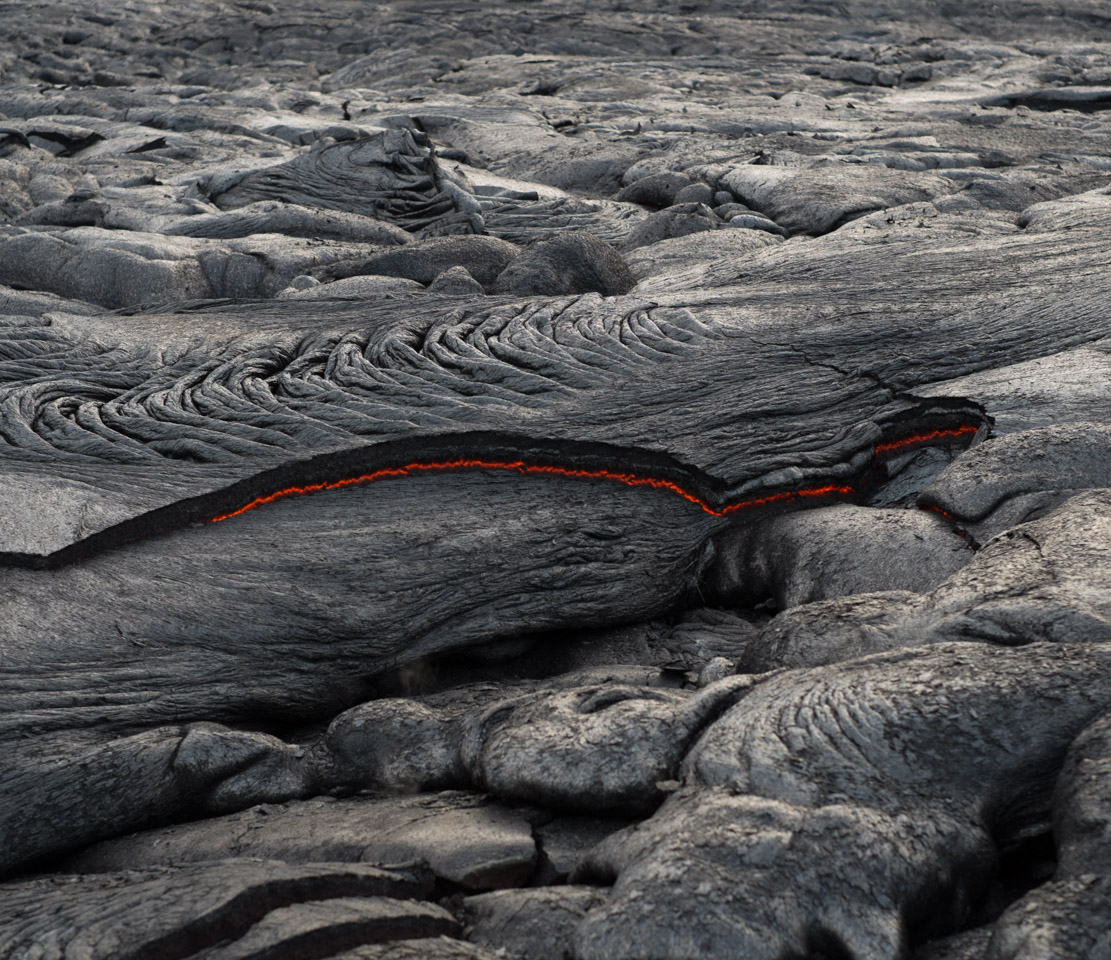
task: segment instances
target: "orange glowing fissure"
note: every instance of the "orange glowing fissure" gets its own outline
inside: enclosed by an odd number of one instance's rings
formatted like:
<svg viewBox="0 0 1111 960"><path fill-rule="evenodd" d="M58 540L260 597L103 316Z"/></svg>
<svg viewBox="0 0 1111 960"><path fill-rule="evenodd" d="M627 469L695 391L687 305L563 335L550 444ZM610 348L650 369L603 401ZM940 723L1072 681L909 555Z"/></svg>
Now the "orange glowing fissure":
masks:
<svg viewBox="0 0 1111 960"><path fill-rule="evenodd" d="M452 460L413 462L402 466L383 468L356 476L330 482L288 487L254 499L238 509L212 518L212 523L226 520L279 500L360 485L384 479L412 476L417 474L461 470L493 470L516 471L524 475L541 475L593 480L609 480L633 487L647 487L667 490L680 496L714 516L726 516L740 510L812 498L853 495L857 489L850 485L827 484L817 487L773 493L716 508L702 497L667 479L604 469L580 469L541 464L531 464L521 460L504 461L461 458ZM977 433L978 427L968 425L955 428L936 430L877 445L874 454L881 455L903 449L949 439L955 439Z"/></svg>

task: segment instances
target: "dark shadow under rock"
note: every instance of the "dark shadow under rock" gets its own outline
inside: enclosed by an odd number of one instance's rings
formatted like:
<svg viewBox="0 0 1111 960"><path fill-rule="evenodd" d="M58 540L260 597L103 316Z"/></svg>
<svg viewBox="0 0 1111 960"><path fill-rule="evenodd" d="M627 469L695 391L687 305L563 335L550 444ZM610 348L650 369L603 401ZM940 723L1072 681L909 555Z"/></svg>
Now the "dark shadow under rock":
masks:
<svg viewBox="0 0 1111 960"><path fill-rule="evenodd" d="M550 821L535 828L534 834L540 849L541 861L531 883L543 886L565 883L594 848L608 836L629 825L627 820L610 818L604 819L587 816L556 816Z"/></svg>
<svg viewBox="0 0 1111 960"><path fill-rule="evenodd" d="M320 957L361 945L384 943L400 939L444 936L458 932L458 924L449 912L437 905L377 897L346 897L295 904L273 910L258 922L237 941L211 949L198 956L196 960L256 960L260 957L306 955Z"/></svg>
<svg viewBox="0 0 1111 960"><path fill-rule="evenodd" d="M672 205L681 191L692 186L695 182L685 174L672 172L650 174L634 181L623 187L614 198L617 202L630 202L656 209L663 209Z"/></svg>

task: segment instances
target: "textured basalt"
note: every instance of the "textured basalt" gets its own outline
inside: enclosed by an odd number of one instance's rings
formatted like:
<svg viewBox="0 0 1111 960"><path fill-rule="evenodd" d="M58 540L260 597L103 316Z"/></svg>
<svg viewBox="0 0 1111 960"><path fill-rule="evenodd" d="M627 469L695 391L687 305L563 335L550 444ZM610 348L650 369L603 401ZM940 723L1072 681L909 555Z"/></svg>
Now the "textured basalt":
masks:
<svg viewBox="0 0 1111 960"><path fill-rule="evenodd" d="M743 955L758 960L1052 960L1107 955L1111 594L1111 111L1111 28L1104 0L922 3L697 0L693 3L208 0L155 7L130 0L37 0L0 10L0 958L675 960Z"/></svg>

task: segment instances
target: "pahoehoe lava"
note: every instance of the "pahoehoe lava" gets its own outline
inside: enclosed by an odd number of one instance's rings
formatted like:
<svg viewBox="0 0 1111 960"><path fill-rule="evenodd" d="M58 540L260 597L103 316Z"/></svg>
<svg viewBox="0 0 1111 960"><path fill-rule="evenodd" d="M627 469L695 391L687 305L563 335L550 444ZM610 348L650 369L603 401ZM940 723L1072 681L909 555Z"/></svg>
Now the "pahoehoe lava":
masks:
<svg viewBox="0 0 1111 960"><path fill-rule="evenodd" d="M705 489L706 483L698 484L698 489L687 488L668 478L621 471L620 467L596 468L472 457L438 461L417 461L334 480L286 487L257 497L240 507L212 518L212 522L221 522L277 500L370 483L382 479L460 470L502 470L515 472L525 476L546 476L580 480L604 480L631 486L667 490L696 505L711 516L723 516L761 508L792 505L857 496L863 492L861 485L835 484L779 491L757 497L730 502L710 502L699 490ZM877 456L894 454L928 445L953 444L972 437L982 429L982 425L965 424L957 427L935 429L875 444L874 452ZM691 477L691 487L699 478Z"/></svg>
<svg viewBox="0 0 1111 960"><path fill-rule="evenodd" d="M456 0L196 0L188 5L36 0L0 11L0 959L369 960L1094 960L1111 956L1111 367L1111 25L1104 0L943 4L777 0Z"/></svg>

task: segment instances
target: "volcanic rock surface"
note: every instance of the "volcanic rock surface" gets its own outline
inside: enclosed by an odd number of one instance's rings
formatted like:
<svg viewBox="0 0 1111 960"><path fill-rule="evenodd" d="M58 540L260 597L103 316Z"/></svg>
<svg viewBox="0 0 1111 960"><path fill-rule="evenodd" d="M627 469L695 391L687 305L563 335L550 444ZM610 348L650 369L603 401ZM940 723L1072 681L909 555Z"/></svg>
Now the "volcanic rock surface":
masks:
<svg viewBox="0 0 1111 960"><path fill-rule="evenodd" d="M519 960L1048 960L1111 957L1111 202L1111 18L1103 0L924 3L697 0L691 3L206 0L176 5L30 0L0 10L0 958L515 958Z"/></svg>

